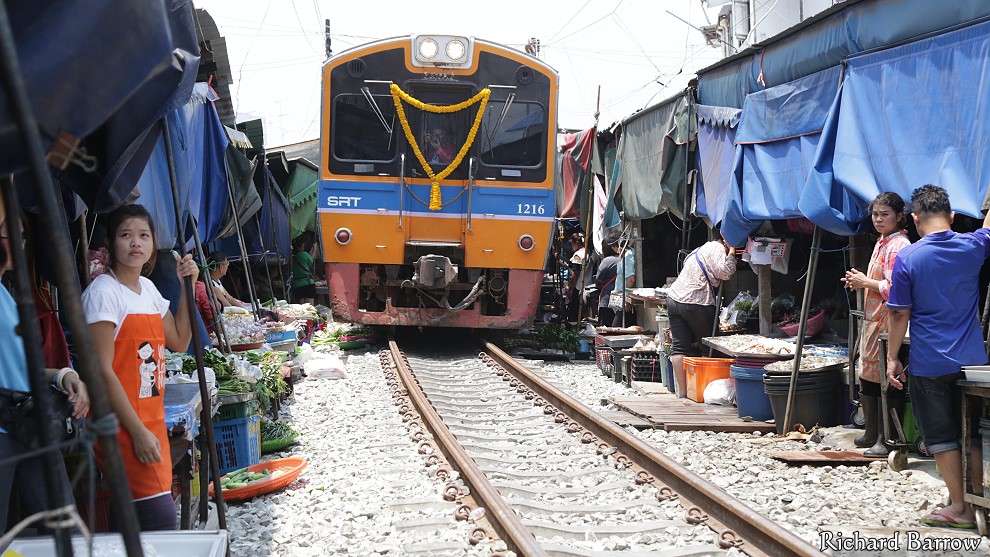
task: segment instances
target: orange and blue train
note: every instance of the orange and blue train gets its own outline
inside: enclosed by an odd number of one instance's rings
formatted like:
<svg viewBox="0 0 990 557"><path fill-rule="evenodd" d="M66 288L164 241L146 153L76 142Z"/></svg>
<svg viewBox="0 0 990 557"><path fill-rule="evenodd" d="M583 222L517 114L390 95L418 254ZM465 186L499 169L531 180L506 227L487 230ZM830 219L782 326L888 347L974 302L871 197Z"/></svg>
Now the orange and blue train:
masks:
<svg viewBox="0 0 990 557"><path fill-rule="evenodd" d="M471 37L451 35L416 35L373 42L344 51L328 60L323 69L320 185L318 205L322 247L332 307L338 318L363 324L514 329L526 325L535 315L555 223L554 168L557 117L558 74L538 58L505 46Z"/></svg>

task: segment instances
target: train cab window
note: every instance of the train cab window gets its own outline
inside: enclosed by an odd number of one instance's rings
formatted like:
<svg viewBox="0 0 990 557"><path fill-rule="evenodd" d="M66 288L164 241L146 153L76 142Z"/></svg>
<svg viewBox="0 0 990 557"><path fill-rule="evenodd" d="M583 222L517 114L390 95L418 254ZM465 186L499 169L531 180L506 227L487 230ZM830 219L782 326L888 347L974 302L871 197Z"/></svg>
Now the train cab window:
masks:
<svg viewBox="0 0 990 557"><path fill-rule="evenodd" d="M396 147L396 134L402 133L391 96L387 95L373 95L374 104L361 94L341 94L334 99L332 116L333 138L333 157L340 161L386 162L394 160Z"/></svg>
<svg viewBox="0 0 990 557"><path fill-rule="evenodd" d="M540 166L543 161L542 153L546 145L546 123L545 110L541 104L534 102L517 101L509 102L506 109L507 100L493 100L489 102L476 140L480 145L481 160L485 165L535 168Z"/></svg>

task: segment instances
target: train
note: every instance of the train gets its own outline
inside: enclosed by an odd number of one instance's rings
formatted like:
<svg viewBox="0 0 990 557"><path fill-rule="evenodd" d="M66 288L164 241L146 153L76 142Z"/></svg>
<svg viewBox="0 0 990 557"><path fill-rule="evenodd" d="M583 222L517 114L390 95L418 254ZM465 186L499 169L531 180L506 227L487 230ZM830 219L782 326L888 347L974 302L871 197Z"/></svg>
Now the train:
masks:
<svg viewBox="0 0 990 557"><path fill-rule="evenodd" d="M331 306L336 318L368 325L512 329L527 326L536 312L555 223L554 167L557 123L558 74L553 68L526 52L474 37L453 35L412 35L375 41L340 52L325 62L322 73L321 161L319 175L319 235Z"/></svg>

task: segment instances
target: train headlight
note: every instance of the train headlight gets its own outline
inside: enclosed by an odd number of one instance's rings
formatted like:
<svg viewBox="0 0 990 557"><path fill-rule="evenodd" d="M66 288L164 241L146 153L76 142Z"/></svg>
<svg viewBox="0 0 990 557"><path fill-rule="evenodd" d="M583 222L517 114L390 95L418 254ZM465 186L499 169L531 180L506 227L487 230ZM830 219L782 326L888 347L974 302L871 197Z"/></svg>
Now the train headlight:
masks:
<svg viewBox="0 0 990 557"><path fill-rule="evenodd" d="M439 51L439 47L437 42L431 38L425 38L419 44L418 51L420 58L427 60L435 58Z"/></svg>
<svg viewBox="0 0 990 557"><path fill-rule="evenodd" d="M531 251L535 245L535 241L533 237L527 234L525 234L519 237L518 244L519 248L525 251Z"/></svg>
<svg viewBox="0 0 990 557"><path fill-rule="evenodd" d="M451 61L460 61L465 56L466 48L463 42L455 39L447 43L445 51L448 57Z"/></svg>
<svg viewBox="0 0 990 557"><path fill-rule="evenodd" d="M347 228L341 227L335 232L334 237L337 243L341 245L347 245L352 239L352 235L351 231Z"/></svg>

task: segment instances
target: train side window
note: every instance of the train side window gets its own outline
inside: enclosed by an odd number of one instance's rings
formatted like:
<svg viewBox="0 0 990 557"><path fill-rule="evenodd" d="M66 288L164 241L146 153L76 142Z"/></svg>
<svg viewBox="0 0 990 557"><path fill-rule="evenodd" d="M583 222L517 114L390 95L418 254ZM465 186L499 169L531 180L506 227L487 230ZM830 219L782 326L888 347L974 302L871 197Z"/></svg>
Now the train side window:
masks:
<svg viewBox="0 0 990 557"><path fill-rule="evenodd" d="M339 161L370 162L388 162L394 160L396 148L396 134L402 134L391 96L387 95L373 95L374 105L361 94L342 94L335 97L332 111L333 157Z"/></svg>
<svg viewBox="0 0 990 557"><path fill-rule="evenodd" d="M519 168L539 168L543 163L543 151L546 145L547 122L545 108L538 102L517 101L511 102L506 110L504 100L492 100L488 104L476 141L480 143L480 156L483 163L489 166L505 166ZM499 120L504 110L506 115Z"/></svg>

